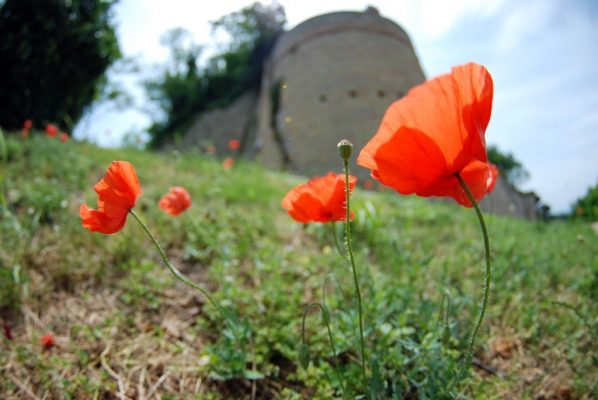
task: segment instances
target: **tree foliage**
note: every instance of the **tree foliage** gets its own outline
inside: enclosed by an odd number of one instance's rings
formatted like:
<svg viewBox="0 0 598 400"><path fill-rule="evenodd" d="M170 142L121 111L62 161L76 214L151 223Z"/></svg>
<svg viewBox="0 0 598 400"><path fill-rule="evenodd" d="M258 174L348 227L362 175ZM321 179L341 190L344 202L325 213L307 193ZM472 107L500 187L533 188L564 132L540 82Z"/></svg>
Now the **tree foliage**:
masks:
<svg viewBox="0 0 598 400"><path fill-rule="evenodd" d="M576 201L572 208L572 216L578 218L591 222L598 221L598 183L592 187L588 188L587 193Z"/></svg>
<svg viewBox="0 0 598 400"><path fill-rule="evenodd" d="M511 153L505 153L501 151L495 146L489 146L487 149L488 158L490 162L496 165L500 171L501 175L510 183L514 186L518 186L524 182L529 178L529 174L520 161L516 159Z"/></svg>
<svg viewBox="0 0 598 400"><path fill-rule="evenodd" d="M225 16L211 23L213 32L225 32L230 39L225 49L211 57L202 69L198 69L197 62L202 48L191 40L188 32L180 29L171 30L163 37L163 43L169 46L171 51L171 61L158 78L145 83L150 98L159 107L160 112L150 128L151 147L159 147L171 140L187 128L197 114L218 107L224 107L249 90L257 91L260 86L264 63L270 54L277 38L283 32L286 21L284 10L279 4L264 5L257 2L238 11Z"/></svg>
<svg viewBox="0 0 598 400"><path fill-rule="evenodd" d="M20 128L27 117L39 125L51 121L69 129L78 121L88 107L100 94L106 82L105 73L108 67L121 56L110 12L115 0L7 0L0 5L0 83L0 96L3 100L0 110L0 125L11 130Z"/></svg>

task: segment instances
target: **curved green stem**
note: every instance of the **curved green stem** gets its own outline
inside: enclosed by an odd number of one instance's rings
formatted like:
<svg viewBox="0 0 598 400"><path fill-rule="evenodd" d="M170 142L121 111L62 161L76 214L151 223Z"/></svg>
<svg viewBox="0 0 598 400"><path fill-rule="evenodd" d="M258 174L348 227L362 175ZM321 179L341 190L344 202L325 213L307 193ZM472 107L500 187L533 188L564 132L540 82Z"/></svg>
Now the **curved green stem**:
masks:
<svg viewBox="0 0 598 400"><path fill-rule="evenodd" d="M205 289L188 279L186 276L170 263L164 251L144 222L138 216L132 208L129 212L137 221L148 235L158 251L164 263L176 278L187 285L197 290L203 294L214 308L219 312L230 328L237 341L240 339L234 324L227 315L223 308L219 305Z"/></svg>
<svg viewBox="0 0 598 400"><path fill-rule="evenodd" d="M336 360L337 365L333 365L338 378L340 384L344 399L350 399L348 398L342 375L338 366L340 362L336 350L334 339L331 332L330 325L329 317L327 309L324 305L317 302L309 304L306 308L303 314L302 325L302 343L306 345L305 328L306 318L309 312L313 308L318 307L322 312L323 318L328 332L329 340L333 355Z"/></svg>
<svg viewBox="0 0 598 400"><path fill-rule="evenodd" d="M367 390L367 383L366 360L365 345L363 329L363 319L362 300L358 277L357 274L352 247L350 221L350 196L349 173L348 160L344 158L343 162L345 179L345 194L346 206L345 225L346 245L352 269L356 294L358 302L359 326L360 336L361 358L363 380L364 390Z"/></svg>
<svg viewBox="0 0 598 400"><path fill-rule="evenodd" d="M343 253L338 236L336 224L335 222L332 222L328 224L330 227L332 233L334 244L340 256L346 261L346 257Z"/></svg>
<svg viewBox="0 0 598 400"><path fill-rule="evenodd" d="M464 179L457 173L455 176L464 190L468 198L472 204L476 212L481 228L483 236L485 251L486 270L485 274L483 298L478 319L471 335L467 351L466 362L466 368L470 367L473 357L473 352L476 338L481 327L486 311L489 299L490 288L492 275L491 259L490 250L489 237L483 215L476 200Z"/></svg>

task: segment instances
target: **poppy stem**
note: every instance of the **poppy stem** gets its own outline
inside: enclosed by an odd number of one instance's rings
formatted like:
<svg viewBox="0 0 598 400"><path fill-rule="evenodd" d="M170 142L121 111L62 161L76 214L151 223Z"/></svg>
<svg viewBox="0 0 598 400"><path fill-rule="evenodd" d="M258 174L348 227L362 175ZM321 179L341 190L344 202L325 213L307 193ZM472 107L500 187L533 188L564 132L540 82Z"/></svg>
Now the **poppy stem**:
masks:
<svg viewBox="0 0 598 400"><path fill-rule="evenodd" d="M359 327L360 335L361 359L364 388L367 391L367 383L366 360L365 345L363 329L363 317L362 300L358 277L357 275L352 246L351 236L350 219L351 210L350 209L350 196L349 173L348 158L344 158L343 163L345 179L345 192L346 206L345 225L346 245L352 269L356 294L358 303Z"/></svg>
<svg viewBox="0 0 598 400"><path fill-rule="evenodd" d="M176 278L187 285L197 290L203 294L214 308L218 311L229 326L236 340L239 341L240 338L234 324L230 319L223 308L219 305L205 289L190 280L181 272L171 264L162 248L148 228L146 224L140 219L133 209L130 209L129 212L138 222L147 234L157 249L164 263Z"/></svg>
<svg viewBox="0 0 598 400"><path fill-rule="evenodd" d="M301 336L302 334L302 344L306 346L306 337L305 332L306 318L312 308L319 308L322 312L323 319L327 329L330 344L336 363L334 366L335 371L340 384L344 399L350 399L347 395L342 375L339 368L340 361L337 354L334 339L332 333L331 334L329 315L327 309L325 305L317 302L309 304L306 308L303 314Z"/></svg>
<svg viewBox="0 0 598 400"><path fill-rule="evenodd" d="M484 290L482 302L478 319L471 334L467 351L466 360L466 368L469 368L472 363L475 341L481 327L486 311L489 299L490 287L491 284L492 272L490 250L489 237L483 215L475 198L465 180L461 177L459 173L456 173L455 176L464 190L468 198L472 204L476 212L481 228L483 236L485 251L485 257L486 267L484 285Z"/></svg>

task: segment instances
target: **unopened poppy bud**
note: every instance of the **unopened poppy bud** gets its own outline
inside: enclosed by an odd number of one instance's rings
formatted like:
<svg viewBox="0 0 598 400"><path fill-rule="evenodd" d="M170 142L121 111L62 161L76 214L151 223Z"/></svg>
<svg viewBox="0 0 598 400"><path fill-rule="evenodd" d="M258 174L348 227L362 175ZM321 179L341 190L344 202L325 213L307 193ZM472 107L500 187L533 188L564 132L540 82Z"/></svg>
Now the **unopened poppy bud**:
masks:
<svg viewBox="0 0 598 400"><path fill-rule="evenodd" d="M302 368L306 370L308 367L311 360L310 359L310 355L308 347L305 343L301 343L298 350L298 355L299 363Z"/></svg>
<svg viewBox="0 0 598 400"><path fill-rule="evenodd" d="M337 146L342 159L346 161L350 158L352 153L353 145L349 140L345 139L344 139L339 142Z"/></svg>

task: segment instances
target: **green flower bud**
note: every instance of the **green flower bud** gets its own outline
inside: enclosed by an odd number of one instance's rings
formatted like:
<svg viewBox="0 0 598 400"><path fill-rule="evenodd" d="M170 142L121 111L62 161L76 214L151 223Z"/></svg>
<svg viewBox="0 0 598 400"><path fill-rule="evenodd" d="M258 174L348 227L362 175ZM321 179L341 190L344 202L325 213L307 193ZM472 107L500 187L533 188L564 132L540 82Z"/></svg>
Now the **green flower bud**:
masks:
<svg viewBox="0 0 598 400"><path fill-rule="evenodd" d="M353 145L349 140L345 139L344 139L339 142L337 146L342 159L346 161L350 158L352 153Z"/></svg>
<svg viewBox="0 0 598 400"><path fill-rule="evenodd" d="M307 369L309 365L310 361L310 357L309 350L307 344L303 343L301 343L298 350L298 357L300 366L304 369Z"/></svg>

